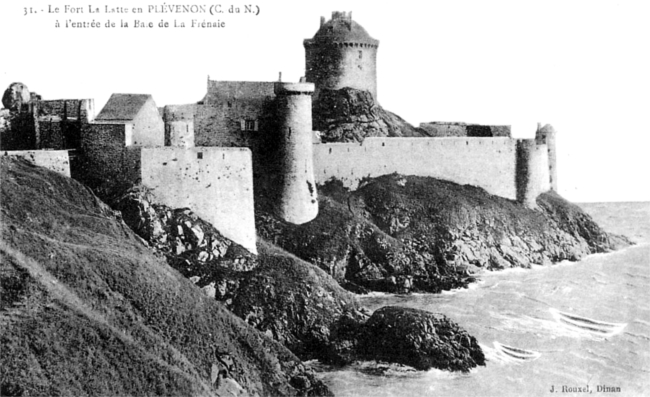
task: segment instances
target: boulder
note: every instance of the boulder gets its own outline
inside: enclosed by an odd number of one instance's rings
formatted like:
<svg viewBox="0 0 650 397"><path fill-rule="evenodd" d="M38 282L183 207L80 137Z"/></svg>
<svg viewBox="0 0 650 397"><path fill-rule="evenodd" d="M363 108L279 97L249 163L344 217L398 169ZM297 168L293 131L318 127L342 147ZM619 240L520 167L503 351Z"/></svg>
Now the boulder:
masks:
<svg viewBox="0 0 650 397"><path fill-rule="evenodd" d="M361 357L390 362L395 362L414 367L419 370L437 369L466 372L479 365L485 365L485 357L476 339L456 324L443 315L416 309L387 306L375 311L365 324L356 348L358 353Z"/></svg>
<svg viewBox="0 0 650 397"><path fill-rule="evenodd" d="M2 98L2 103L5 108L14 111L20 110L21 106L29 102L31 98L31 94L26 85L18 82L13 83L6 89Z"/></svg>

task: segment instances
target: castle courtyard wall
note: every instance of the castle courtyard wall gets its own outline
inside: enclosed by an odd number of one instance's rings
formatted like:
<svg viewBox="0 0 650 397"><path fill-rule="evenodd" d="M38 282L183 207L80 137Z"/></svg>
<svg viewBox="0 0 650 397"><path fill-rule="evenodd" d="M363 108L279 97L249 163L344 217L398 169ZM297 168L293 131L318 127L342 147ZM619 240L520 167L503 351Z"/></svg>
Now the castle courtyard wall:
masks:
<svg viewBox="0 0 650 397"><path fill-rule="evenodd" d="M49 169L65 176L70 177L70 165L69 154L67 150L30 150L28 151L3 151L1 155L20 158L24 159L33 164L39 166Z"/></svg>
<svg viewBox="0 0 650 397"><path fill-rule="evenodd" d="M166 147L162 148L143 148L141 158L142 166L141 171L142 183L151 189L160 202L174 208L190 208L200 217L209 222L225 236L243 246L253 253L257 253L254 213L252 165L251 151L245 148L198 147L191 148Z"/></svg>
<svg viewBox="0 0 650 397"><path fill-rule="evenodd" d="M108 187L124 185L126 186L139 183L140 177L140 146L130 146L132 131L131 125L120 123L113 124L101 123L84 125L81 138L81 147L83 158L80 167L80 179L85 183L94 188Z"/></svg>
<svg viewBox="0 0 650 397"><path fill-rule="evenodd" d="M341 180L346 187L353 189L357 188L362 178L379 176L392 173L440 178L461 184L468 184L480 187L490 193L511 199L517 199L516 181L516 140L509 138L366 138L362 144L354 143L334 143L314 145L314 163L316 182L321 184L333 178Z"/></svg>

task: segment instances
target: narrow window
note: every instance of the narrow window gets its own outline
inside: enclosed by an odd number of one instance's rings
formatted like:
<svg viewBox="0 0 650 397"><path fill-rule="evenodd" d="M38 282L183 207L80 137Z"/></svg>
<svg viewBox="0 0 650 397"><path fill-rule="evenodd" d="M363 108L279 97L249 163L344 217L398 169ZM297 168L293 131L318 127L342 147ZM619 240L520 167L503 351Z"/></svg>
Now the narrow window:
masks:
<svg viewBox="0 0 650 397"><path fill-rule="evenodd" d="M256 131L256 120L245 120L244 125L244 130L247 131Z"/></svg>
<svg viewBox="0 0 650 397"><path fill-rule="evenodd" d="M359 53L359 59L362 59L362 55L363 53L360 49L358 53Z"/></svg>

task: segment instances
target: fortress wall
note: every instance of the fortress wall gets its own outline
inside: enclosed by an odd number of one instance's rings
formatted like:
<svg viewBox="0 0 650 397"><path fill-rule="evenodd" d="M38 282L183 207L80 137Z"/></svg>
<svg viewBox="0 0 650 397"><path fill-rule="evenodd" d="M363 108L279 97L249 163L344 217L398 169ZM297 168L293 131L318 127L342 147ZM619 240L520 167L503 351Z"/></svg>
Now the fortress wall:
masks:
<svg viewBox="0 0 650 397"><path fill-rule="evenodd" d="M429 176L452 181L461 184L468 184L481 187L490 193L511 199L517 198L515 183L516 149L516 141L509 138L366 138L362 144L352 143L335 143L314 145L314 162L316 181L321 184L332 178L340 179L346 187L355 189L363 177L375 177L396 172L407 175Z"/></svg>
<svg viewBox="0 0 650 397"><path fill-rule="evenodd" d="M16 157L24 159L35 165L43 167L68 177L70 177L70 165L69 154L67 150L32 150L30 151L6 151L2 152L2 155Z"/></svg>
<svg viewBox="0 0 650 397"><path fill-rule="evenodd" d="M194 120L181 120L179 121L169 121L165 122L165 146L188 147L194 147Z"/></svg>
<svg viewBox="0 0 650 397"><path fill-rule="evenodd" d="M263 119L265 119L264 107L262 103L254 101L250 103L232 101L229 108L227 104L213 105L200 105L198 106L194 124L195 130L195 146L204 146L241 147L251 147L252 141L260 131L259 131L264 125ZM241 119L258 120L258 131L242 131L241 124Z"/></svg>
<svg viewBox="0 0 650 397"><path fill-rule="evenodd" d="M67 124L58 117L46 116L48 117L40 117L38 121L40 144L40 148L45 149L63 149L67 148L66 139Z"/></svg>
<svg viewBox="0 0 650 397"><path fill-rule="evenodd" d="M95 115L94 103L94 99L66 99L62 100L44 100L38 101L38 115L59 116L57 117L77 120L81 120L83 122L89 122L93 120Z"/></svg>
<svg viewBox="0 0 650 397"><path fill-rule="evenodd" d="M142 148L142 183L152 189L155 195L162 203L175 208L189 207L206 221L214 225L223 235L247 248L251 252L256 253L256 236L254 220L253 184L251 151L246 148L229 148L203 147L187 148L166 147L162 148Z"/></svg>
<svg viewBox="0 0 650 397"><path fill-rule="evenodd" d="M73 100L41 100L38 107L39 115L51 115L58 116L62 118L66 112L66 108L69 107L71 112L73 112ZM70 104L66 106L66 102L70 102Z"/></svg>
<svg viewBox="0 0 650 397"><path fill-rule="evenodd" d="M140 147L134 146L127 146L130 139L131 129L130 124L87 124L82 127L81 142L81 147L83 155L81 180L92 187L106 186L111 187L121 184L133 184L139 182L140 174Z"/></svg>

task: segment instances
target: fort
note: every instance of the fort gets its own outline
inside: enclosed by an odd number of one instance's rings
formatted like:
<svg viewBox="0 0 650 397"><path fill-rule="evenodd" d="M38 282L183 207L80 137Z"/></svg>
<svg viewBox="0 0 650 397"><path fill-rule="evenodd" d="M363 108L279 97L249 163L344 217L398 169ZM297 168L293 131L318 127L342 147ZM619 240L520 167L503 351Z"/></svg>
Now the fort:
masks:
<svg viewBox="0 0 650 397"><path fill-rule="evenodd" d="M206 96L198 103L157 107L150 94L114 94L96 116L93 99L43 100L21 83L13 83L5 92L0 120L2 154L19 156L80 180L102 194L108 195L122 187L142 184L150 188L162 203L175 207L189 207L230 239L256 253L254 201L259 194L274 195L277 215L289 223L300 224L309 222L318 215L317 186L335 178L351 189L357 188L364 178L393 173L433 177L480 187L492 194L514 200L530 208L536 208L535 198L542 192L557 189L555 133L551 126L539 126L534 139L513 139L509 127L439 122L424 123L407 133L394 126L385 134L382 125L394 123L378 105L377 74L377 55L379 41L371 37L352 17L351 13L333 12L331 20L321 19L319 28L313 38L304 40L305 56L305 75L299 83L207 80ZM367 113L352 115L356 123L365 127L373 123L380 126L357 141L323 139L315 128L329 128L321 117L317 123L318 109L330 94L346 90L370 93L363 105L379 118L370 120ZM345 109L329 108L348 117L356 111L350 107Z"/></svg>

